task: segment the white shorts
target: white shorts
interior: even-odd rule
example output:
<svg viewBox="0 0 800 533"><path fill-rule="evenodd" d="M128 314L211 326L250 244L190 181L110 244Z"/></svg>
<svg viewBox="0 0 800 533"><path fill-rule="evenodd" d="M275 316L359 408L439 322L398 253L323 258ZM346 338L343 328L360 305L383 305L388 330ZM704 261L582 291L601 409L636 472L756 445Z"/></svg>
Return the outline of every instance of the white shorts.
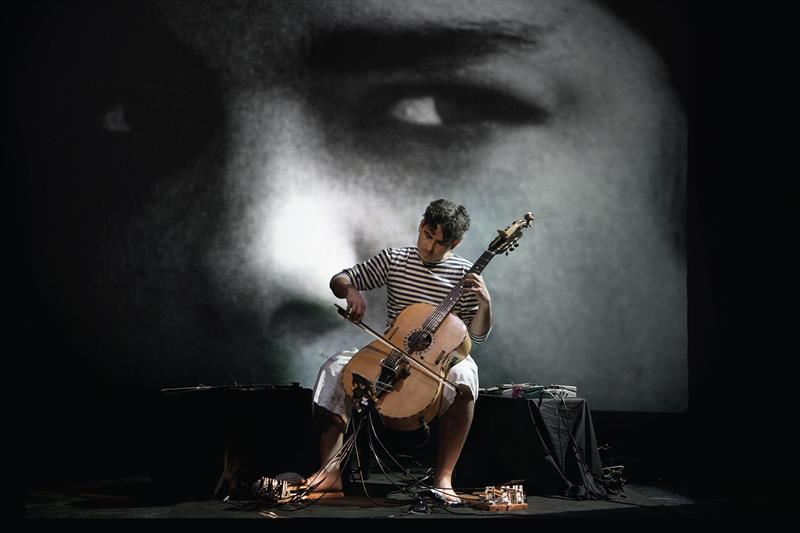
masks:
<svg viewBox="0 0 800 533"><path fill-rule="evenodd" d="M346 395L341 382L341 373L349 361L358 351L357 349L341 351L329 356L320 369L315 383L313 401L318 405L340 416L345 423L348 421L352 407L352 403ZM447 379L462 389L468 389L472 395L473 400L477 399L479 386L477 365L470 355L454 366L447 375ZM439 413L440 417L451 406L455 398L455 391L450 387L443 387L441 407Z"/></svg>

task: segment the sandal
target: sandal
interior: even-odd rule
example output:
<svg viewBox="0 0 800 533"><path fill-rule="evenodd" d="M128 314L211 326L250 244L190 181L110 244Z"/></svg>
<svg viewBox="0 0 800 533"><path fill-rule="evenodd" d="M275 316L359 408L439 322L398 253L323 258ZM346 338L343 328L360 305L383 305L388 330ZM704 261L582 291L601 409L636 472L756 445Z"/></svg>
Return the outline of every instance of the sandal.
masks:
<svg viewBox="0 0 800 533"><path fill-rule="evenodd" d="M454 490L452 495L451 493L445 491L450 491L454 489L440 489L432 488L422 492L423 496L427 496L440 504L448 506L461 506L466 505L461 498L456 495Z"/></svg>

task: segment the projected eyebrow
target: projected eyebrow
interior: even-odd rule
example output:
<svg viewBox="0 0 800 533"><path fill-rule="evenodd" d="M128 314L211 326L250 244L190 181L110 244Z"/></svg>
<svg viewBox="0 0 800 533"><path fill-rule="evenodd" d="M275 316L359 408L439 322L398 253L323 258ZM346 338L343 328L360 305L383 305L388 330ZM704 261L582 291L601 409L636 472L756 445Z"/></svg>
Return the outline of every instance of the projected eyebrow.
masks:
<svg viewBox="0 0 800 533"><path fill-rule="evenodd" d="M358 28L317 32L312 38L308 51L307 64L314 69L334 70L344 73L356 71L413 69L422 65L446 60L450 62L462 62L510 50L534 51L542 46L538 36L543 33L543 28L527 25L493 23L476 27L467 26L449 27L430 27L426 26L408 29L389 28L382 30Z"/></svg>

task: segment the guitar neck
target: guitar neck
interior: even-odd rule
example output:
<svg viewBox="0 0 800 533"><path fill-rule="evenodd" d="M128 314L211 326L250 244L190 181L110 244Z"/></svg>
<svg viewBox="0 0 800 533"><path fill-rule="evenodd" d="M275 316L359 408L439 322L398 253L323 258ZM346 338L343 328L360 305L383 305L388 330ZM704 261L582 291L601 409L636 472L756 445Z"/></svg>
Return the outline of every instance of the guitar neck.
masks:
<svg viewBox="0 0 800 533"><path fill-rule="evenodd" d="M494 253L487 250L481 256L473 265L469 272L469 274L473 272L480 275L484 269L495 255Z"/></svg>
<svg viewBox="0 0 800 533"><path fill-rule="evenodd" d="M429 318L425 328L431 331L435 331L444 319L452 310L462 296L465 288L462 277L462 281L457 284L451 291L449 295L438 305L436 309ZM475 273L480 275L491 260L496 255L487 250L481 256L473 265L468 273Z"/></svg>

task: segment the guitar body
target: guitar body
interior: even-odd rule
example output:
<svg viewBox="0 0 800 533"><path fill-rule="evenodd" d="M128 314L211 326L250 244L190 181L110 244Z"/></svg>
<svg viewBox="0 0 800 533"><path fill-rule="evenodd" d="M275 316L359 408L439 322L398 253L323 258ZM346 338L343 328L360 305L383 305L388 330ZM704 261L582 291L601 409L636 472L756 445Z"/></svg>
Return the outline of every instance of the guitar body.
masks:
<svg viewBox="0 0 800 533"><path fill-rule="evenodd" d="M392 429L404 431L416 430L436 417L440 408L444 384L438 377L444 378L451 367L463 359L470 353L471 343L466 326L456 315L448 314L433 334L425 337L424 342L417 342L418 348L412 352L408 344L410 337L421 330L422 326L435 310L436 306L425 303L417 303L409 306L398 315L393 325L383 336L387 341L403 350L415 360L429 369L434 375L429 374L415 365L408 365L408 375L394 381L390 391L375 398L375 406L386 426ZM382 370L382 364L392 351L386 344L376 340L357 352L346 366L342 374L342 381L346 394L353 399L355 386L354 375L364 377L375 389L380 389L381 384L377 382Z"/></svg>
<svg viewBox="0 0 800 533"><path fill-rule="evenodd" d="M470 353L471 343L465 323L451 312L463 293L465 286L462 280L438 306L425 303L416 303L409 306L399 314L391 328L382 336L363 325L360 321L355 323L368 331L377 339L356 353L343 370L341 379L345 392L357 406L371 402L388 428L409 431L419 429L435 418L440 410L443 387L452 385L446 382L447 372ZM514 251L522 234L522 229L531 226L534 214L529 212L503 230L497 230L498 234L468 273L480 274L495 255ZM337 305L341 315L347 317L347 311ZM407 358L396 350L405 352Z"/></svg>

